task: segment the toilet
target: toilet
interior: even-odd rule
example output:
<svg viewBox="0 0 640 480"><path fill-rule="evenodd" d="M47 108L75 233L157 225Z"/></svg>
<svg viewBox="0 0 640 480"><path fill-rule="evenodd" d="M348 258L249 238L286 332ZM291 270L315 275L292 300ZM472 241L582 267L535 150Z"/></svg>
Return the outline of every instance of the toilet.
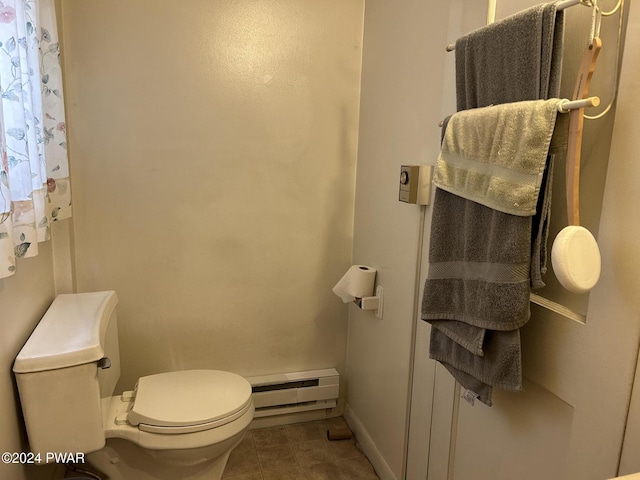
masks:
<svg viewBox="0 0 640 480"><path fill-rule="evenodd" d="M116 311L117 297L114 291L58 295L16 358L13 369L15 373L31 451L40 454L43 462L54 456L46 453L85 454L87 470L95 470L111 480L221 479L229 454L240 443L254 416L251 386L246 379L233 373L215 370L188 370L163 373L141 377L134 390L113 396L120 373L120 365Z"/></svg>

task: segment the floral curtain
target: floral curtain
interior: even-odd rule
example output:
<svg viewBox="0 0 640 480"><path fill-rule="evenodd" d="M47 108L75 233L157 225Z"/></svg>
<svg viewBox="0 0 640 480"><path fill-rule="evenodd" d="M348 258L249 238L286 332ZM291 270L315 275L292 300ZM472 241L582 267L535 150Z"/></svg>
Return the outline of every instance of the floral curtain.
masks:
<svg viewBox="0 0 640 480"><path fill-rule="evenodd" d="M38 254L38 243L49 239L51 222L71 217L71 208L65 120L60 61L60 49L57 33L54 0L5 0L0 2L0 137L0 279L15 273L17 257L32 257Z"/></svg>

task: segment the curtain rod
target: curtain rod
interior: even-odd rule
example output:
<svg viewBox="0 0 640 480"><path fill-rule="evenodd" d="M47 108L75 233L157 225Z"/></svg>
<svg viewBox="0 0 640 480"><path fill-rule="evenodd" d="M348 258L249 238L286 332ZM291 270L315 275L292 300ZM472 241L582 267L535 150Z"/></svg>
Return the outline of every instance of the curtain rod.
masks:
<svg viewBox="0 0 640 480"><path fill-rule="evenodd" d="M556 8L558 10L563 10L573 6L582 4L586 6L589 6L587 2L590 0L565 0L557 3ZM493 5L493 11L488 13L488 23L492 23L489 21L490 15L493 15L493 19L495 20L495 4L490 4L489 10L492 10L491 5ZM455 50L455 44L450 44L446 46L446 51L450 52Z"/></svg>

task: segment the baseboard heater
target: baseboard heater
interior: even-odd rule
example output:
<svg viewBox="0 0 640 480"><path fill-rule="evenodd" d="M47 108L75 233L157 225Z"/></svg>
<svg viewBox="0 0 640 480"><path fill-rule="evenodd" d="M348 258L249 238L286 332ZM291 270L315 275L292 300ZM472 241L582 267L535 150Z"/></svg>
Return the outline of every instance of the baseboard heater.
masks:
<svg viewBox="0 0 640 480"><path fill-rule="evenodd" d="M310 371L247 377L252 387L252 393L255 409L255 418L332 408L336 407L339 391L339 374L334 368Z"/></svg>

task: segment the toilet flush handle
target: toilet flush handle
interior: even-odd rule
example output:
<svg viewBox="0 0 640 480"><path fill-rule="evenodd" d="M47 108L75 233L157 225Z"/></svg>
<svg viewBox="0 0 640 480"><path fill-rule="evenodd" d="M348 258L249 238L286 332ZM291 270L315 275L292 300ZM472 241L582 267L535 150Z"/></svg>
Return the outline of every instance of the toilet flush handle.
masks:
<svg viewBox="0 0 640 480"><path fill-rule="evenodd" d="M99 360L98 359L97 365L102 369L107 369L111 367L111 362L109 358L108 357L104 357Z"/></svg>

